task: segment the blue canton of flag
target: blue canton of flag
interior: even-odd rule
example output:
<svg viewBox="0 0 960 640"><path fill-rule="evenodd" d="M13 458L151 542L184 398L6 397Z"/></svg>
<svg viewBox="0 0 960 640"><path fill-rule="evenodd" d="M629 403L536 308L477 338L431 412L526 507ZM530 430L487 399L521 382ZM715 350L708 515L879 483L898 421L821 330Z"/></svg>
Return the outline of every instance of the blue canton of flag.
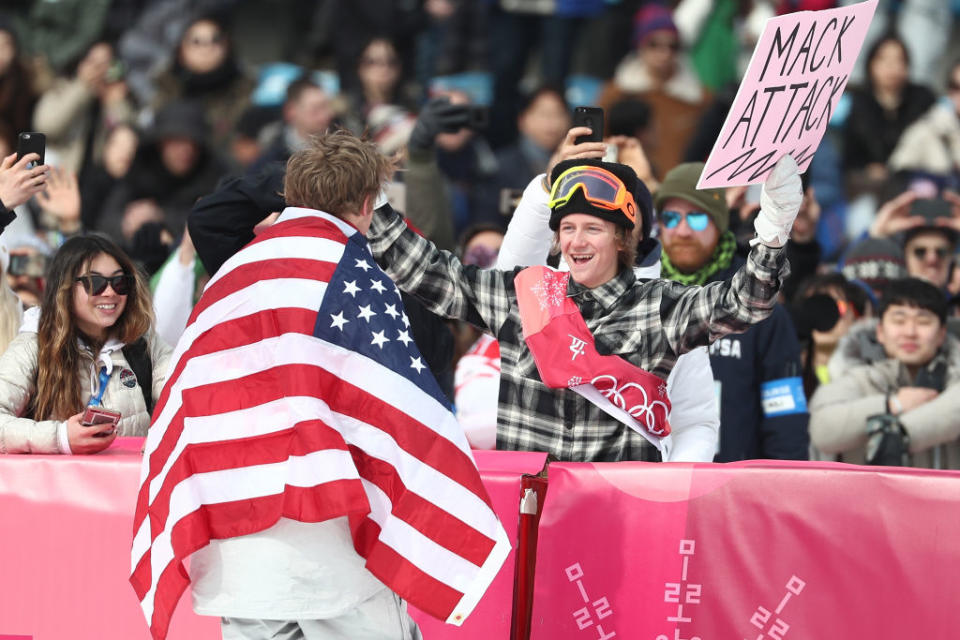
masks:
<svg viewBox="0 0 960 640"><path fill-rule="evenodd" d="M318 338L366 356L408 379L445 407L451 404L439 387L413 340L409 321L405 313L398 288L373 260L366 241L360 234L354 234L346 244L344 254L330 281L318 314L314 335Z"/></svg>

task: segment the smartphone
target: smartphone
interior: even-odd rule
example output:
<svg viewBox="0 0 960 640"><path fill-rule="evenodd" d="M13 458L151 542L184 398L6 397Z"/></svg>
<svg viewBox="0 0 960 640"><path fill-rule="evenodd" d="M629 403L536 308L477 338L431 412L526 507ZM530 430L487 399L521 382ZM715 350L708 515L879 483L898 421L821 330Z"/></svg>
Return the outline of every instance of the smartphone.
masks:
<svg viewBox="0 0 960 640"><path fill-rule="evenodd" d="M574 109L573 118L573 127L589 127L593 132L589 135L580 136L575 139L575 144L579 144L583 142L597 142L602 141L604 130L604 109L597 107L579 106Z"/></svg>
<svg viewBox="0 0 960 640"><path fill-rule="evenodd" d="M27 154L31 153L35 153L39 155L39 161L36 163L30 163L29 168L44 163L45 153L45 143L46 141L45 134L36 132L23 132L18 135L17 156L18 161Z"/></svg>
<svg viewBox="0 0 960 640"><path fill-rule="evenodd" d="M82 415L81 424L85 426L94 426L111 425L115 427L121 417L120 413L108 410L101 407L88 406Z"/></svg>
<svg viewBox="0 0 960 640"><path fill-rule="evenodd" d="M930 221L940 218L950 218L952 214L950 204L946 201L942 199L932 199L918 198L911 203L910 216L921 216Z"/></svg>

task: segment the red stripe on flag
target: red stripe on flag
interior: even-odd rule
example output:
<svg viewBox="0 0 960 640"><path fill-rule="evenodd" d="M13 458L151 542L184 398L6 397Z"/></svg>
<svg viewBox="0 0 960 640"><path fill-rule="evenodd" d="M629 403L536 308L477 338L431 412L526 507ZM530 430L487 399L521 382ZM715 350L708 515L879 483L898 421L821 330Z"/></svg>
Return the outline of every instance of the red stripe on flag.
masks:
<svg viewBox="0 0 960 640"><path fill-rule="evenodd" d="M161 571L154 596L154 613L150 628L154 638L159 639L166 635L170 621L170 616L189 581L183 562L191 554L207 545L212 538L226 538L252 534L273 526L282 517L297 519L301 513L317 522L345 515L363 515L356 505L368 505L365 493L359 480L329 482L315 487L290 487L288 492L244 500L203 506L177 521L171 531L171 543L178 555ZM141 582L143 577L135 574L130 580ZM138 592L140 600L145 596Z"/></svg>
<svg viewBox="0 0 960 640"><path fill-rule="evenodd" d="M455 445L399 409L359 387L350 384L318 364L296 364L279 366L244 377L194 388L183 392L182 406L186 416L194 417L221 414L247 407L257 406L283 397L306 396L322 398L332 410L377 427L392 436L403 449L421 461L435 456L435 468L476 495L489 505L489 499L471 459ZM244 389L242 396L238 396L236 389Z"/></svg>
<svg viewBox="0 0 960 640"><path fill-rule="evenodd" d="M184 418L217 415L243 408L253 407L286 397L303 396L325 398L333 411L348 415L369 424L380 424L380 429L392 436L400 447L420 460L435 456L434 468L472 492L489 505L489 499L470 458L451 442L438 436L435 432L389 404L346 382L332 373L314 365L296 364L275 367L240 378L187 389L182 392L182 404L167 428L165 443L170 437L172 450L182 431ZM167 513L166 502L160 494L170 491L168 477L150 507L152 539L160 532ZM244 393L238 396L236 389L244 389ZM146 497L140 493L146 509Z"/></svg>
<svg viewBox="0 0 960 640"><path fill-rule="evenodd" d="M411 526L436 543L479 567L482 565L495 545L494 541L433 503L425 499L406 487L394 466L383 460L368 455L357 447L351 445L349 449L363 478L380 488L392 501L391 513Z"/></svg>
<svg viewBox="0 0 960 640"><path fill-rule="evenodd" d="M262 231L249 243L245 247L253 246L267 240L280 237L299 238L303 237L326 238L344 244L350 239L344 232L330 222L310 217L302 217L275 223Z"/></svg>
<svg viewBox="0 0 960 640"><path fill-rule="evenodd" d="M171 467L150 507L151 525L151 540L158 536L169 514L169 503L172 492L179 483L195 473L219 471L228 469L281 462L292 456L302 456L325 448L347 450L347 446L338 432L318 420L311 420L300 423L289 429L263 435L232 440L187 445Z"/></svg>
<svg viewBox="0 0 960 640"><path fill-rule="evenodd" d="M315 325L316 313L304 309L282 308L268 310L219 324L197 338L189 350L180 360L168 378L154 411L154 419L160 416L166 405L171 390L189 361L193 358L224 350L240 347L275 335L281 326L285 333L296 333L312 335ZM147 479L141 488L135 513L134 534L145 518L149 497L149 484L161 471L175 448L183 427L181 413L179 409L168 425L161 441L150 455Z"/></svg>
<svg viewBox="0 0 960 640"><path fill-rule="evenodd" d="M336 263L310 259L290 259L281 260L271 259L240 265L209 286L190 314L187 326L191 325L201 313L224 298L260 281L289 278L313 280L327 282L331 279L336 268ZM319 308L320 300L315 305Z"/></svg>
<svg viewBox="0 0 960 640"><path fill-rule="evenodd" d="M366 568L396 593L419 609L441 620L446 620L462 598L463 594L426 573L401 556L392 548L379 540L380 526L370 518L363 518L357 525L353 519L355 545L358 551L367 561Z"/></svg>

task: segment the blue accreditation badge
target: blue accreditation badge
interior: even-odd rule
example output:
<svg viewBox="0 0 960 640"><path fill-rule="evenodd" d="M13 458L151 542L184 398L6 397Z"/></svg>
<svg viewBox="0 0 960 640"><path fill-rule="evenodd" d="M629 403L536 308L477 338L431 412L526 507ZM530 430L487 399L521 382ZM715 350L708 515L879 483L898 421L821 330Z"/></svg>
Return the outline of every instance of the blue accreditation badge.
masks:
<svg viewBox="0 0 960 640"><path fill-rule="evenodd" d="M761 399L764 415L768 417L774 417L804 413L808 411L806 398L804 392L801 377L796 376L767 381L761 384Z"/></svg>

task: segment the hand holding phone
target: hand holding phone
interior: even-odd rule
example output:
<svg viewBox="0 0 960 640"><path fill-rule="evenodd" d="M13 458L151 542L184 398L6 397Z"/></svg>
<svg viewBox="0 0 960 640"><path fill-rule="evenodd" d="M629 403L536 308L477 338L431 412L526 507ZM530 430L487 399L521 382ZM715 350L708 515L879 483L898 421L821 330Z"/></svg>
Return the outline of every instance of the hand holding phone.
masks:
<svg viewBox="0 0 960 640"><path fill-rule="evenodd" d="M74 454L93 454L103 450L110 446L117 436L116 422L110 417L109 421L88 425L84 424L84 415L93 410L97 412L104 412L115 415L119 421L120 414L104 410L100 407L89 407L82 412L71 416L66 422L67 436L69 443L70 451ZM86 417L96 420L104 420L104 417L95 418L92 413Z"/></svg>
<svg viewBox="0 0 960 640"><path fill-rule="evenodd" d="M6 156L0 163L0 200L7 209L12 209L19 206L46 187L46 172L48 167L42 164L42 158L34 153L25 153L22 157L19 153Z"/></svg>

